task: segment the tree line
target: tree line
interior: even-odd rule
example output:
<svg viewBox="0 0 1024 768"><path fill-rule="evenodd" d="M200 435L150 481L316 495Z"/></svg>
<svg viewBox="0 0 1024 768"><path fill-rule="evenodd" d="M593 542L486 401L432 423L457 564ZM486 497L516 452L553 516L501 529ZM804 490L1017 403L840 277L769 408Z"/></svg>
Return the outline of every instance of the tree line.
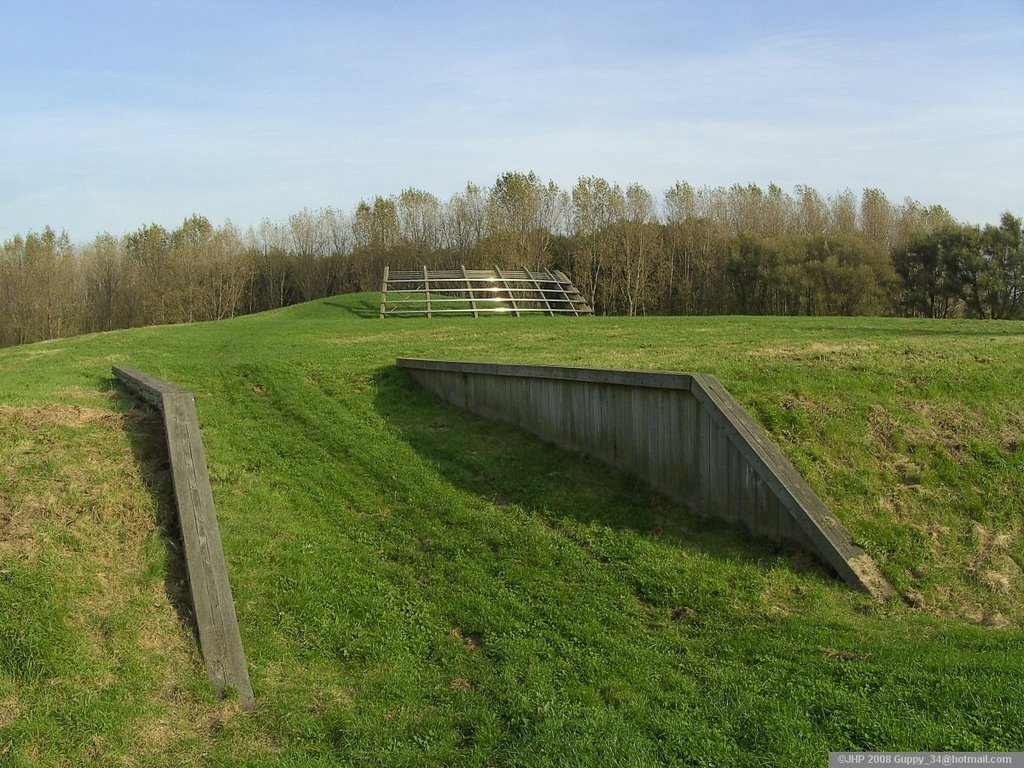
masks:
<svg viewBox="0 0 1024 768"><path fill-rule="evenodd" d="M228 221L219 227L195 213L173 231L152 223L120 237L105 233L82 245L49 228L11 238L0 248L0 346L90 332L145 325L222 319L346 292L378 290L385 264L394 269L476 267L559 269L569 274L594 309L601 314L700 314L879 315L996 318L1024 318L1024 235L1020 218L1005 212L999 226L961 224L939 205L925 206L910 199L894 204L876 189L825 196L803 185L789 193L776 186L697 187L679 182L658 199L639 183L623 187L597 177L582 177L570 191L528 173L508 172L488 188L471 184L445 201L417 188L360 202L351 213L332 208L300 211L284 221L265 220L244 230Z"/></svg>

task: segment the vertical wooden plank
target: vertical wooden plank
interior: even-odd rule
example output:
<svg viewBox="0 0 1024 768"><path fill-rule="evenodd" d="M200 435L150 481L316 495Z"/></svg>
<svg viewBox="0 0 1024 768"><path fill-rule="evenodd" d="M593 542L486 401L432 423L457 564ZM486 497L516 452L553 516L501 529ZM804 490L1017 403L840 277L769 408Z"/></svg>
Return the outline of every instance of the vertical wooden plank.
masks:
<svg viewBox="0 0 1024 768"><path fill-rule="evenodd" d="M740 454L741 469L740 473L742 486L739 516L741 520L754 519L757 507L757 495L759 479L755 470L746 458Z"/></svg>
<svg viewBox="0 0 1024 768"><path fill-rule="evenodd" d="M575 316L579 316L579 311L566 290L560 278L549 270L545 270L546 279L560 291L565 299L568 308L572 311Z"/></svg>
<svg viewBox="0 0 1024 768"><path fill-rule="evenodd" d="M753 514L746 521L748 529L755 535L760 536L764 536L764 531L768 530L768 525L766 519L766 507L765 502L767 489L765 484L759 477L755 489L755 494Z"/></svg>
<svg viewBox="0 0 1024 768"><path fill-rule="evenodd" d="M423 275L425 297L426 299L426 314L428 319L432 318L431 296L429 282L429 276L427 268L425 264L422 269Z"/></svg>
<svg viewBox="0 0 1024 768"><path fill-rule="evenodd" d="M766 488L767 491L765 503L765 507L768 512L765 516L768 526L764 532L764 537L774 542L779 541L778 532L779 515L785 514L785 511L778 502L778 496L771 492L771 488Z"/></svg>
<svg viewBox="0 0 1024 768"><path fill-rule="evenodd" d="M712 494L715 501L712 513L721 519L725 519L728 502L728 475L727 442L719 429L712 429L710 436L712 444L712 452L714 467L712 478Z"/></svg>
<svg viewBox="0 0 1024 768"><path fill-rule="evenodd" d="M476 304L475 295L471 282L468 276L467 271L464 265L460 265L461 271L469 294L471 309L474 319L479 316Z"/></svg>
<svg viewBox="0 0 1024 768"><path fill-rule="evenodd" d="M649 410L645 417L649 424L652 431L650 443L651 461L650 469L652 485L660 491L665 492L667 476L665 469L665 462L671 458L671 446L665 439L665 434L674 428L671 411L672 403L665 391L652 390Z"/></svg>
<svg viewBox="0 0 1024 768"><path fill-rule="evenodd" d="M695 505L698 494L698 480L699 474L698 459L695 448L697 436L696 416L697 412L697 402L688 391L687 393L679 393L682 427L678 439L682 448L680 456L678 484L675 489L678 498L687 499L691 505Z"/></svg>
<svg viewBox="0 0 1024 768"><path fill-rule="evenodd" d="M779 503L777 514L778 521L777 524L777 535L779 540L790 543L795 543L798 539L794 526L794 522L792 516L787 508L783 505Z"/></svg>
<svg viewBox="0 0 1024 768"><path fill-rule="evenodd" d="M736 523L740 519L739 510L739 499L742 480L740 463L737 451L726 440L722 440L725 457L724 488L724 501L722 513L723 519L731 523Z"/></svg>
<svg viewBox="0 0 1024 768"><path fill-rule="evenodd" d="M582 311L578 308L576 314L593 315L594 313L592 309L566 274L560 270L556 270L555 274L567 284L571 290L570 296L574 298L574 304L582 307Z"/></svg>
<svg viewBox="0 0 1024 768"><path fill-rule="evenodd" d="M389 267L385 265L382 282L381 293L381 300L380 304L379 317L383 319L386 313L386 304L388 285L389 271Z"/></svg>
<svg viewBox="0 0 1024 768"><path fill-rule="evenodd" d="M512 308L513 313L516 317L520 317L520 313L515 298L513 291L501 269L495 266L495 272L504 285L507 296L508 295Z"/></svg>
<svg viewBox="0 0 1024 768"><path fill-rule="evenodd" d="M547 309L547 314L550 316L554 316L554 312L548 299L546 293L532 273L524 267L524 270L528 279L533 283L539 295L541 300Z"/></svg>
<svg viewBox="0 0 1024 768"><path fill-rule="evenodd" d="M711 441L710 437L712 430L711 416L705 410L701 409L699 419L699 440L698 444L700 477L699 486L699 508L710 513L712 509L711 496L711 476L713 471L711 449Z"/></svg>

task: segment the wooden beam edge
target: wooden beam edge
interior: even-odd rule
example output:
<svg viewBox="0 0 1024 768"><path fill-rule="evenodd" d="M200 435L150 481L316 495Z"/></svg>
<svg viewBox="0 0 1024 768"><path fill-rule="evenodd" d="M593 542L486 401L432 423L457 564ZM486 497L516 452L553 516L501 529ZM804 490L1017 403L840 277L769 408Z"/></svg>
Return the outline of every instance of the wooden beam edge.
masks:
<svg viewBox="0 0 1024 768"><path fill-rule="evenodd" d="M243 710L252 710L255 702L230 585L194 400L192 393L174 384L126 366L115 366L114 373L133 393L157 407L162 414L191 594L199 632L200 643L209 680L219 695L225 695L228 689L235 689Z"/></svg>
<svg viewBox="0 0 1024 768"><path fill-rule="evenodd" d="M396 365L404 371L416 370L476 374L524 378L540 378L633 386L649 388L689 390L693 374L667 371L634 371L562 366L510 364L464 361L450 361L414 358L397 358Z"/></svg>
<svg viewBox="0 0 1024 768"><path fill-rule="evenodd" d="M701 403L719 423L735 446L741 451L761 478L766 482L794 520L816 546L820 554L845 582L880 599L887 599L895 595L895 591L872 558L853 542L853 537L782 452L717 378L709 374L696 374L691 390Z"/></svg>
<svg viewBox="0 0 1024 768"><path fill-rule="evenodd" d="M815 547L819 555L846 583L879 599L887 599L895 595L895 590L870 556L854 543L851 535L779 449L719 381L713 375L669 372L631 371L590 368L397 358L397 366L411 375L424 372L434 372L550 379L654 388L691 390L708 414L724 432L731 443L740 451Z"/></svg>

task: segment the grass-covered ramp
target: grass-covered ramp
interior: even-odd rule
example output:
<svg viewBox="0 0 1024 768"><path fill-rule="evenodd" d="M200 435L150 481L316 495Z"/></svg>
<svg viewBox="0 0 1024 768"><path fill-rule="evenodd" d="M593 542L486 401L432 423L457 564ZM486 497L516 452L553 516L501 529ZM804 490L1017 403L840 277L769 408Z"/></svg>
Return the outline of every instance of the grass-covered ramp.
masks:
<svg viewBox="0 0 1024 768"><path fill-rule="evenodd" d="M335 298L229 322L117 332L0 351L0 763L15 765L704 765L821 764L828 749L1006 750L1024 743L1022 548L1024 453L1024 328L1019 324L858 319L702 318L376 321L377 295ZM508 427L461 413L423 392L393 365L397 357L445 357L456 347L465 359L615 368L707 371L719 377L785 453L905 599L884 604L850 590L796 552L774 549L711 519L689 515L636 482ZM213 695L192 633L158 422L111 385L110 366L126 362L192 390L196 399L225 552L258 707L249 714Z"/></svg>

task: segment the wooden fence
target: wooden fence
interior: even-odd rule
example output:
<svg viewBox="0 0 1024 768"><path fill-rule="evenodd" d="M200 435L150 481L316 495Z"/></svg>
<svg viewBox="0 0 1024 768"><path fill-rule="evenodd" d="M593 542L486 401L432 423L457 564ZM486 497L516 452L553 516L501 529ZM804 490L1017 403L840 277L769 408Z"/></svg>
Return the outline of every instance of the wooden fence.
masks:
<svg viewBox="0 0 1024 768"><path fill-rule="evenodd" d="M743 526L757 536L794 545L812 553L850 585L879 597L889 597L892 589L871 558L853 543L851 536L782 453L714 376L707 375L406 359L398 359L398 366L425 388L454 405L484 417L510 422L562 447L591 455L636 476L692 509Z"/></svg>
<svg viewBox="0 0 1024 768"><path fill-rule="evenodd" d="M429 270L425 266L419 271L393 271L385 267L381 290L380 317L453 315L510 314L517 317L526 314L545 314L592 315L593 311L566 275L560 271L503 270L497 267L493 270Z"/></svg>
<svg viewBox="0 0 1024 768"><path fill-rule="evenodd" d="M255 703L231 592L193 395L180 387L132 368L116 366L112 372L130 391L162 412L187 569L201 646L208 677L218 694L223 695L230 689L237 691L243 709L252 709Z"/></svg>

